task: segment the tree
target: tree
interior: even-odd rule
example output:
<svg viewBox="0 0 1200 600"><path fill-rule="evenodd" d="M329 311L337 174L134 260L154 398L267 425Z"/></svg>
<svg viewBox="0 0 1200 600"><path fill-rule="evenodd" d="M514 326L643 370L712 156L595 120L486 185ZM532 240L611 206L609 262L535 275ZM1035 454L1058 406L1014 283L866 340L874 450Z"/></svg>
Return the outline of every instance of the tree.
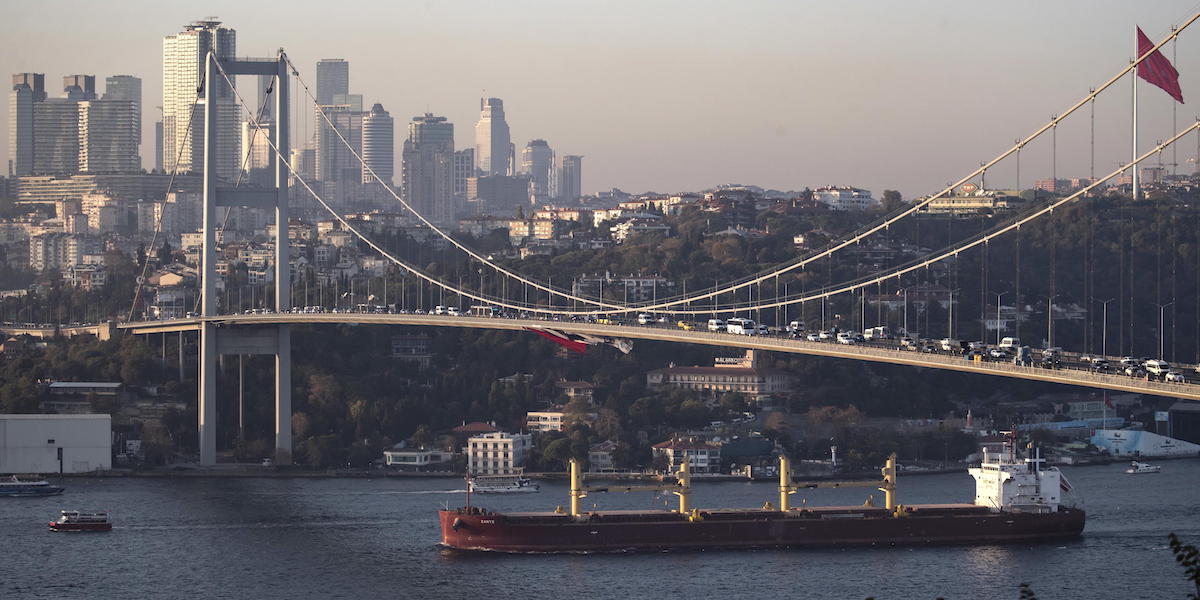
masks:
<svg viewBox="0 0 1200 600"><path fill-rule="evenodd" d="M570 439L564 437L547 444L542 453L543 466L553 464L561 468L565 468L567 462L572 456L572 443Z"/></svg>

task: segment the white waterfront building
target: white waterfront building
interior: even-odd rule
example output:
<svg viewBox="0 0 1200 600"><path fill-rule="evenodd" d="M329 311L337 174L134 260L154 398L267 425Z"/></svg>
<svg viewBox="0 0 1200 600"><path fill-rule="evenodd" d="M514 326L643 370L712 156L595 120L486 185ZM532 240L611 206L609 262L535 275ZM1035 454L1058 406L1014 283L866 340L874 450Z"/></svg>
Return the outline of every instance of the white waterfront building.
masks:
<svg viewBox="0 0 1200 600"><path fill-rule="evenodd" d="M47 473L82 473L111 469L112 441L111 416L106 414L33 414L29 415L0 415L0 474Z"/></svg>
<svg viewBox="0 0 1200 600"><path fill-rule="evenodd" d="M865 210L879 206L879 201L873 198L870 191L848 186L826 186L813 191L814 200L824 203L832 210L846 211L855 210Z"/></svg>
<svg viewBox="0 0 1200 600"><path fill-rule="evenodd" d="M515 434L503 432L493 432L472 437L467 440L468 472L475 475L511 475L520 473L525 463L526 458L532 447L532 437L529 433Z"/></svg>

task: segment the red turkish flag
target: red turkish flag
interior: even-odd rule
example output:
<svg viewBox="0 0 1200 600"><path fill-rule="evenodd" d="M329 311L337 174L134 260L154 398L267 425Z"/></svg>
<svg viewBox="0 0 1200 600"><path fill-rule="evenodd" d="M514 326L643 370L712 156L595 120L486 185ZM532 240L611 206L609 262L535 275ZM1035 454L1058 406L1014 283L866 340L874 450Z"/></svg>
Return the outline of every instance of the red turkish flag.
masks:
<svg viewBox="0 0 1200 600"><path fill-rule="evenodd" d="M1138 77L1164 90L1173 98L1180 103L1184 103L1179 81L1179 73L1160 51L1156 50L1141 61L1136 68ZM1153 48L1155 44L1137 27L1138 47L1138 57L1143 56Z"/></svg>

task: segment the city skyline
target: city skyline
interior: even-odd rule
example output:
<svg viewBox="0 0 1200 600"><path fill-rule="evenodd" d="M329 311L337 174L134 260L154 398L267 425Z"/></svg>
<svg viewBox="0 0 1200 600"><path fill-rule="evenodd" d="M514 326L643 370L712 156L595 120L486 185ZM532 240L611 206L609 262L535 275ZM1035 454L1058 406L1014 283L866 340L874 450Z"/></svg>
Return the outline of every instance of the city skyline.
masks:
<svg viewBox="0 0 1200 600"><path fill-rule="evenodd" d="M388 7L356 36L308 35L318 24L336 31L342 14L314 21L305 3L271 30L264 9L217 2L204 9L238 33L239 55L269 55L282 45L311 82L317 60L335 56L355 64L355 88L369 106L379 102L396 118L405 120L429 110L466 129L477 121L479 97L502 97L515 146L543 138L558 150L590 157L584 194L619 187L629 192L694 190L734 182L788 190L830 184L853 185L880 194L884 188L900 189L907 198L934 191L1010 144L1011 131L1025 131L1084 94L1096 80L1116 71L1132 53L1134 23L1158 40L1188 7L1178 2L1135 7L1106 2L1106 8L1083 11L1077 1L1042 8L1031 3L991 10L930 1L912 5L904 15L880 15L864 8L762 5L736 11L726 7L661 4L615 11L583 7L564 7L572 27L552 29L534 6L508 7ZM69 74L129 74L143 79L142 164L153 168L154 107L161 103L162 39L204 15L137 2L114 9L74 5L51 29L32 7L14 7L4 25L2 66L9 73L42 72L52 81ZM1090 173L1085 118L1060 127L1058 177L1080 177ZM1171 133L1171 99L1146 90L1139 101L1143 149ZM1128 154L1128 131L1114 119L1098 120L1096 167L1107 167ZM1022 180L1026 187L1050 174L1048 149L1032 146L1023 159ZM137 15L139 26L106 39L105 22ZM1066 21L1093 30L1097 35L1069 40L1059 34ZM421 46L455 40L433 63L421 57ZM478 60L490 24L514 42L490 40L488 60ZM1095 106L1098 114L1128 113L1128 104L1104 99ZM1190 172L1191 144L1185 144L1178 158L1180 172ZM1015 176L1000 167L988 175L1000 187ZM293 138L304 141L313 124L300 123ZM1176 122L1185 123L1194 116L1186 105L1179 108ZM419 27L433 22L454 24L444 32ZM704 27L726 27L720 36L703 36ZM527 58L519 70L508 66L517 55ZM394 20L405 25L394 33L385 25ZM646 69L645 64L674 65L671 69ZM1186 37L1177 55L1190 56ZM1196 88L1184 76L1184 95ZM806 29L815 20L827 26Z"/></svg>

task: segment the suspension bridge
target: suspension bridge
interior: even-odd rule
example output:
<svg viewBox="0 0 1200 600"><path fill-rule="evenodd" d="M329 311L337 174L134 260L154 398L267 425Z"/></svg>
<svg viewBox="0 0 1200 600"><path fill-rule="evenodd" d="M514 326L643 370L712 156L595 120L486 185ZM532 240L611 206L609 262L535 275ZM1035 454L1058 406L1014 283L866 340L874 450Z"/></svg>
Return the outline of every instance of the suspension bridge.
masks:
<svg viewBox="0 0 1200 600"><path fill-rule="evenodd" d="M207 106L204 117L203 242L197 307L188 318L152 321L137 319L143 271L128 319L117 326L123 332L140 335L194 332L199 338L199 433L201 465L216 463L217 358L221 355L274 355L276 460L283 465L291 460L291 327L297 325L348 324L551 331L558 334L696 344L858 360L1050 382L1101 389L1200 400L1200 384L1104 372L1077 350L1061 352L1063 359L1044 368L955 352L920 352L896 342L844 343L779 334L780 321L771 335L745 335L709 329L699 322L797 309L803 314L814 306L860 294L899 284L936 266L953 264L969 252L985 252L991 243L1018 234L1024 225L1053 218L1056 210L1095 198L1107 182L1132 172L1134 198L1138 198L1137 167L1200 130L1200 119L1151 144L1137 145L1136 107L1130 157L1110 171L1092 175L1086 185L1067 195L1050 194L991 227L905 262L847 280L779 294L779 278L794 276L912 220L933 203L978 180L981 188L988 171L1015 161L1019 189L1021 152L1036 141L1051 137L1056 161L1058 128L1067 118L1090 111L1094 132L1095 100L1128 78L1136 98L1138 77L1150 81L1163 49L1198 19L1200 12L1180 24L1083 97L989 161L938 192L905 205L877 221L788 262L712 288L634 303L586 295L529 277L461 241L419 211L378 176L320 106L285 52L271 59L222 59L210 54L202 65L204 86L194 102ZM294 301L291 268L275 268L273 301L265 309L249 312L222 305L216 287L217 237L232 207L250 207L273 211L275 224L289 223L289 188L301 186L340 227L420 285L468 304L495 309L495 316L445 315L391 308L383 311L314 310ZM273 158L274 188L253 188L219 181L212 166L217 162L215 105L236 101L255 131L268 131L232 82L236 75L272 76L277 123L289 123L289 105L293 84L316 105L318 117L359 162L363 170L403 208L404 213L480 271L480 287L474 288L429 273L360 229L291 166L288 127L271 127L267 140ZM274 265L290 265L289 227L277 226L274 233ZM1053 293L1048 296L1048 346L1053 342ZM657 317L643 326L622 323L637 314ZM485 290L481 274L485 272L506 284ZM1001 297L983 281L979 295ZM765 295L762 286L774 282L775 294ZM953 319L948 326L947 340L956 337ZM1200 369L1194 364L1178 364L1178 369ZM869 326L864 310L860 326ZM989 333L981 321L980 337Z"/></svg>

